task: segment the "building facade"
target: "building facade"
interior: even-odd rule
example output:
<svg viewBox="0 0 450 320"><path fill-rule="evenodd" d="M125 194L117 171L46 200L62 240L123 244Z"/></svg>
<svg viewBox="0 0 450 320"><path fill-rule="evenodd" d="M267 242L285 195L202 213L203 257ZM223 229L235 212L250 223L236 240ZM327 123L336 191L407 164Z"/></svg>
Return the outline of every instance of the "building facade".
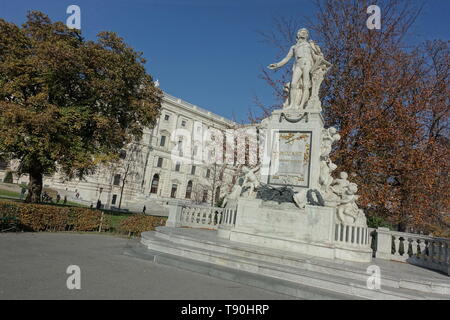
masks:
<svg viewBox="0 0 450 320"><path fill-rule="evenodd" d="M122 208L140 212L145 205L149 211L155 208L163 211L166 205L173 201L190 201L212 205L217 204L236 182L237 169L242 165L254 164L255 151L251 153L248 140L255 141L255 128L251 126L243 128L232 121L168 94L164 93L160 115L154 127L145 129L141 141L132 144L122 151L119 163L101 167L93 174L80 179L68 180L64 175L57 173L44 179L44 186L57 190L61 196L95 207L99 199L104 208ZM0 171L0 180L5 177L7 171L15 171L16 162L12 161L8 166L3 165ZM28 177L14 175L14 183L28 183ZM243 139L237 138L246 135Z"/></svg>

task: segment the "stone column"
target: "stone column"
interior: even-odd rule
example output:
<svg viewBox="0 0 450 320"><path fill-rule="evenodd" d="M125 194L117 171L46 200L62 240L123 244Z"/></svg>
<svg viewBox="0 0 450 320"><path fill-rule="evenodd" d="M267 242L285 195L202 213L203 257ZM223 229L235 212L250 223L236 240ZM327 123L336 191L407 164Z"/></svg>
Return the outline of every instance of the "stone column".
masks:
<svg viewBox="0 0 450 320"><path fill-rule="evenodd" d="M391 255L392 245L392 236L389 229L387 228L383 228L379 227L381 228L377 228L377 247L376 256L377 258L386 259L390 260L392 253Z"/></svg>
<svg viewBox="0 0 450 320"><path fill-rule="evenodd" d="M170 205L169 206L169 216L167 221L166 222L166 226L169 227L181 227L181 219L182 205L172 204Z"/></svg>

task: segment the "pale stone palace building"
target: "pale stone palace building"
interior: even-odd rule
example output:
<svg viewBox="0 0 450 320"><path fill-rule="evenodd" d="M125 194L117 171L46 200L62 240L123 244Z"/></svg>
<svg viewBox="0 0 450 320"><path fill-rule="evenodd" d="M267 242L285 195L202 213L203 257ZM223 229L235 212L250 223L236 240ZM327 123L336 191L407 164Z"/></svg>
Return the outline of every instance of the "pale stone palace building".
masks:
<svg viewBox="0 0 450 320"><path fill-rule="evenodd" d="M254 164L257 152L250 152L250 145L255 144L254 133L247 136L243 142L237 140L234 133L238 127L249 132L255 132L256 128L252 126L241 126L230 120L168 94L164 93L160 115L154 128L146 128L141 141L123 151L121 163L102 168L92 175L84 177L83 180L76 179L68 180L58 173L44 179L44 186L57 190L61 196L95 207L99 199L105 208L118 207L140 212L145 204L148 212L155 208L165 212L166 205L173 201L191 201L199 203L215 204L229 191L236 180L236 168L243 164ZM205 153L212 157L218 152L224 152L224 164L214 165L213 161L204 161ZM13 160L9 165L0 168L0 182L5 177L7 170L14 171L16 164ZM14 183L28 183L28 177L14 175ZM211 141L214 146L209 148Z"/></svg>

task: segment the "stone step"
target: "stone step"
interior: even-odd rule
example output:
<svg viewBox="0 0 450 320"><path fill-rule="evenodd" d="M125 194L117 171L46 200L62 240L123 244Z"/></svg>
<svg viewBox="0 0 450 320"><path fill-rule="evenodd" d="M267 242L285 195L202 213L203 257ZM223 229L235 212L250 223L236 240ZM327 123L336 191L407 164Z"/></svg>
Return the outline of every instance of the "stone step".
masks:
<svg viewBox="0 0 450 320"><path fill-rule="evenodd" d="M253 273L190 259L170 254L162 253L158 251L150 250L145 246L141 244L137 244L129 247L124 252L124 254L130 256L181 269L210 276L217 278L247 285L286 295L286 298L293 297L298 299L315 300L355 300L357 297L338 293L278 279L273 279L268 277Z"/></svg>
<svg viewBox="0 0 450 320"><path fill-rule="evenodd" d="M450 281L448 277L442 276L436 279L428 278L424 278L420 275L409 273L400 273L395 269L400 265L397 263L386 263L386 261L376 261L367 264L355 263L340 261L334 261L278 250L273 250L262 247L254 246L217 238L214 232L205 232L205 230L201 230L178 228L158 227L154 235L159 238L168 240L181 245L187 245L193 247L249 258L270 263L322 273L363 281L365 282L368 276L366 271L368 266L372 264L382 264L382 278L381 287L401 288L434 294L450 296ZM421 276L423 279L417 279Z"/></svg>
<svg viewBox="0 0 450 320"><path fill-rule="evenodd" d="M152 250L188 259L257 274L274 279L281 280L329 291L359 298L368 299L433 299L446 298L438 295L399 288L383 287L379 290L371 290L367 288L365 280L360 280L352 278L344 277L333 274L324 273L283 265L268 262L216 251L173 242L169 239L162 238L160 234L158 237L154 231L150 233L143 233L141 242Z"/></svg>

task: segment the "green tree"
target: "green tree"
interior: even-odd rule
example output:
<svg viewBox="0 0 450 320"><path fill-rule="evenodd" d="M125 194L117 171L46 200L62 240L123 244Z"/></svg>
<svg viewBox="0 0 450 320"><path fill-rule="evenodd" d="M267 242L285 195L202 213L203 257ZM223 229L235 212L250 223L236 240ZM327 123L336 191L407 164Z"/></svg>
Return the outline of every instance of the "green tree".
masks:
<svg viewBox="0 0 450 320"><path fill-rule="evenodd" d="M71 177L92 173L99 164L118 159L120 150L134 139L139 139L144 127L153 125L158 116L161 103L161 91L154 86L151 76L146 73L142 53L136 52L128 46L114 32L100 32L95 41L86 41L77 30L68 28L61 22L53 22L43 13L34 11L29 13L27 21L21 27L0 18L0 154L20 160L19 172L30 174L28 202L39 202L44 174L53 174L57 169Z"/></svg>

